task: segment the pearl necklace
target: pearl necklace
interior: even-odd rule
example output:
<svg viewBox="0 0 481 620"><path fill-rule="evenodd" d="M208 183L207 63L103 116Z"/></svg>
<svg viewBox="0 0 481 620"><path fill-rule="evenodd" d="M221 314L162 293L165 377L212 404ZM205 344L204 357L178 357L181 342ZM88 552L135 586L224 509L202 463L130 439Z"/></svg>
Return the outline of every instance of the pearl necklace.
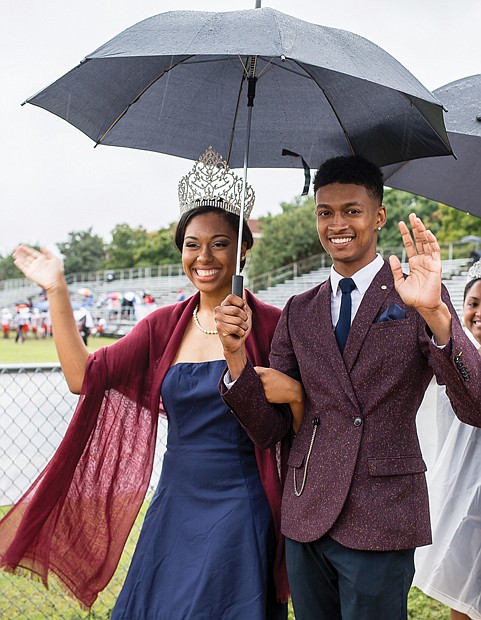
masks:
<svg viewBox="0 0 481 620"><path fill-rule="evenodd" d="M198 305L199 304L197 304L193 311L193 316L194 322L198 329L204 333L210 335L217 335L219 331L215 330L209 330L205 329L201 326L199 321L197 317Z"/></svg>

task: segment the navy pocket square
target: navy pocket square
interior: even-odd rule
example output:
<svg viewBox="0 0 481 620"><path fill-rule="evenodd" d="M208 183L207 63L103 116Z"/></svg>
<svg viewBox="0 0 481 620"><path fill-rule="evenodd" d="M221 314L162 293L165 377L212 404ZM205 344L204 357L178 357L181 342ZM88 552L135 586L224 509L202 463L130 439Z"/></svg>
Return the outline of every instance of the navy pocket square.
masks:
<svg viewBox="0 0 481 620"><path fill-rule="evenodd" d="M382 322L398 320L407 318L406 312L400 307L396 303L392 303L389 307L384 310L376 322Z"/></svg>

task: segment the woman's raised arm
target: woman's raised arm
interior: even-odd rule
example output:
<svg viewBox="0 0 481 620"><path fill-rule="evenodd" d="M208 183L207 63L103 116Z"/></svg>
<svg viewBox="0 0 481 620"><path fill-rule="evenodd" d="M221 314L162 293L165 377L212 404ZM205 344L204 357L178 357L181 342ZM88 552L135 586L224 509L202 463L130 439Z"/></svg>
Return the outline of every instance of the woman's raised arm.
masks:
<svg viewBox="0 0 481 620"><path fill-rule="evenodd" d="M69 388L74 393L79 394L81 389L85 373L86 364L89 354L79 333L73 313L61 259L43 247L40 252L28 246L21 245L13 251L13 257L15 264L24 274L28 278L43 288L47 293L54 340L59 360Z"/></svg>

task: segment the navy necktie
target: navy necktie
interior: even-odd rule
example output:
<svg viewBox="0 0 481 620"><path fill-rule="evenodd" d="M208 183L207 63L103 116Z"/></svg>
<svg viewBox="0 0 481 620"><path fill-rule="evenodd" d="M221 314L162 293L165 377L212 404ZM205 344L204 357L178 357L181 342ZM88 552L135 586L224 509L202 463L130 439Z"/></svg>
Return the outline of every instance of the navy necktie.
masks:
<svg viewBox="0 0 481 620"><path fill-rule="evenodd" d="M348 336L351 324L351 310L352 306L351 297L351 293L356 287L356 286L352 278L344 278L339 281L339 286L342 292L340 311L339 318L335 328L335 335L338 342L341 353L343 352Z"/></svg>

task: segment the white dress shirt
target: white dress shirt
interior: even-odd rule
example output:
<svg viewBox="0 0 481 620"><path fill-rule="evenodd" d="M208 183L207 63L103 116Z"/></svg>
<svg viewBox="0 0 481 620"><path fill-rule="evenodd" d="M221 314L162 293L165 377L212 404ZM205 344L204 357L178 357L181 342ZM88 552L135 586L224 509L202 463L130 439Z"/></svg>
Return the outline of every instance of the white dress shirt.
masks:
<svg viewBox="0 0 481 620"><path fill-rule="evenodd" d="M378 253L373 261L355 273L352 277L356 287L351 293L351 300L352 304L351 313L351 324L362 301L364 295L375 277L384 264L384 261ZM342 293L338 282L344 277L337 273L333 267L331 267L330 277L331 283L331 310L333 327L335 326L339 318Z"/></svg>
<svg viewBox="0 0 481 620"><path fill-rule="evenodd" d="M381 256L377 254L374 260L354 274L352 277L357 287L351 292L352 308L351 317L351 323L359 307L363 297L377 273L382 267L384 262ZM333 326L335 326L339 317L342 292L339 287L339 281L344 277L338 274L332 266L330 275L332 288L331 293L331 310ZM228 370L224 376L224 383L228 389L236 382L231 380L230 374Z"/></svg>

